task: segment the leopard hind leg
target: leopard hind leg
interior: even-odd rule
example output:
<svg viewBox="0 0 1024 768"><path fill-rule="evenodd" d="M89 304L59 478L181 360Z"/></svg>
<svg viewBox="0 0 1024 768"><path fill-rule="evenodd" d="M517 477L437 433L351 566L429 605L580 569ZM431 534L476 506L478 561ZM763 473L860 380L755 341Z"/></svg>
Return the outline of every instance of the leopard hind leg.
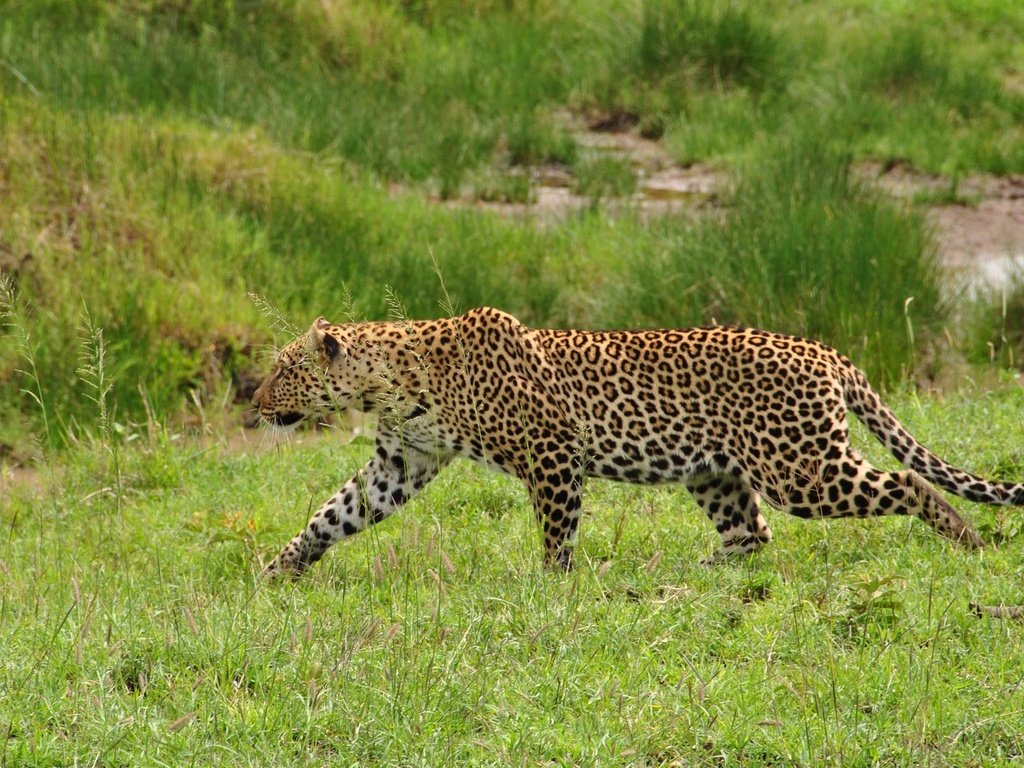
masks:
<svg viewBox="0 0 1024 768"><path fill-rule="evenodd" d="M718 531L721 539L720 547L710 556L702 561L703 565L710 566L724 561L733 557L752 553L772 540L772 532L759 508L759 495L741 479L732 475L721 474L694 478L685 483L686 487Z"/></svg>
<svg viewBox="0 0 1024 768"><path fill-rule="evenodd" d="M802 518L821 518L862 517L889 515L912 515L921 519L941 535L969 548L980 548L984 544L974 530L936 490L914 470L886 472L874 468L851 450L841 462L826 465L818 473L798 475L786 493L783 508L789 513Z"/></svg>

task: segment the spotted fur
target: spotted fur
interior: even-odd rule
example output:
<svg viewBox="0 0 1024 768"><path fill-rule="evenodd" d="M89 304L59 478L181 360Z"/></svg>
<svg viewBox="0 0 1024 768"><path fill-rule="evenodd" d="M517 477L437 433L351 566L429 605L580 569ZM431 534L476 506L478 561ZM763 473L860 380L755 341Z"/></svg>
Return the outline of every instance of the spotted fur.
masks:
<svg viewBox="0 0 1024 768"><path fill-rule="evenodd" d="M501 310L477 309L458 317L429 321L332 325L320 317L305 336L287 346L253 400L265 422L286 427L327 410L349 407L379 414L375 455L342 489L322 505L265 571L301 573L334 543L388 517L427 484L452 459L462 456L516 476L525 483L543 531L546 562L570 567L585 476L649 484L684 483L720 533L721 545L711 559L755 551L773 537L760 508L760 499L801 518L864 517L895 514L916 515L946 537L971 547L981 546L981 539L927 481L966 499L993 504L1024 504L1024 484L992 483L950 466L913 439L849 360L822 343L758 330L730 327L627 332L529 329ZM871 467L850 446L846 412L851 410L907 468L889 473Z"/></svg>

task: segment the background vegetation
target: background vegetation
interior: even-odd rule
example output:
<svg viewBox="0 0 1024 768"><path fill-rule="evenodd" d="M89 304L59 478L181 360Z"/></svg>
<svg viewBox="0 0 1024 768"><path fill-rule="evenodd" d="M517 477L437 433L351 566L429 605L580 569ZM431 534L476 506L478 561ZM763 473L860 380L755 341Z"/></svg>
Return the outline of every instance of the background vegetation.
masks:
<svg viewBox="0 0 1024 768"><path fill-rule="evenodd" d="M299 325L318 314L344 315L347 290L359 318L386 316L388 284L414 317L440 313L443 281L459 310L486 303L512 310L529 323L590 327L738 322L820 337L851 354L881 384L891 383L933 360L932 341L950 319L934 263L934 248L918 213L865 188L850 166L865 157L949 175L1024 170L1021 9L1009 2L906 4L694 2L690 0L518 3L131 0L0 3L0 266L17 281L17 310L30 330L30 346L46 381L41 393L56 420L51 440L94 418L75 381L82 312L107 334L115 410L126 423L179 410L195 391L204 399L251 365L252 351L273 339L246 293L259 292ZM734 190L722 192L722 216L669 215L652 221L600 201L633 190L627 174L581 150L564 117L565 111L613 116L662 142L681 163L702 160L733 172ZM529 169L542 163L567 167L596 206L544 227L463 207L438 207L430 197L530 196ZM0 345L0 383L9 431L19 435L41 427L36 405L21 399L16 345L9 334ZM989 329L1005 320L978 312Z"/></svg>
<svg viewBox="0 0 1024 768"><path fill-rule="evenodd" d="M231 401L267 364L284 331L248 295L257 292L294 328L322 313L334 319L388 317L396 308L418 318L489 303L534 324L598 327L736 322L818 337L848 353L893 395L902 419L942 454L986 476L1022 478L1022 393L1011 372L1024 358L1020 288L989 297L947 286L920 206L882 195L864 174L864 161L959 178L1024 172L1024 7L1012 0L901 2L690 0L393 0L0 0L0 466L33 465L0 504L0 766L167 764L991 765L1023 756L1019 627L971 615L967 602L1020 603L1020 516L962 504L992 546L979 556L961 553L908 520L823 526L772 518L778 542L748 562L707 571L695 567L715 536L681 492L591 484L578 573L568 578L543 572L525 496L513 481L455 467L395 521L340 547L300 585L261 589L254 571L365 458L367 444L330 434L267 452L240 434ZM633 203L634 169L582 147L573 124L611 122L658 141L678 163L707 163L727 178L710 211L650 216ZM499 216L476 202L532 199L538 168L563 170L590 205L553 220ZM967 379L954 403L916 397L910 385L964 356L1007 385L989 394Z"/></svg>

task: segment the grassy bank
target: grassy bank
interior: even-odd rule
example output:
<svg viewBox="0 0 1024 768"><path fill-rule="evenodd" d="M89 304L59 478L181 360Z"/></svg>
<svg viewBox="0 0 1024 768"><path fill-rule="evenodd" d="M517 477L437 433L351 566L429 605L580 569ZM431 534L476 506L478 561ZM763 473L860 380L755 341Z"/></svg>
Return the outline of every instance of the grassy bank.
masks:
<svg viewBox="0 0 1024 768"><path fill-rule="evenodd" d="M321 313L336 319L386 317L394 295L411 316L424 317L485 304L511 310L528 323L601 327L691 325L716 321L756 325L825 339L853 356L882 385L914 369L945 317L932 253L920 219L851 180L848 160L823 146L816 135L791 141L772 160L748 167L723 218L679 215L650 220L631 214L589 210L550 227L429 204L414 194L392 195L352 165L282 148L258 130L220 132L181 119L153 124L146 117L92 115L83 134L79 120L26 99L10 99L3 125L6 206L0 214L14 295L7 299L9 330L4 342L6 376L0 383L14 423L38 430L45 410L52 416L49 443L94 424L95 409L79 375L84 318L105 333L112 406L126 424L174 413L193 400L216 399L240 377L268 362L257 354L274 340L271 323L248 298L259 293L298 326ZM44 374L36 387L40 402L18 400L27 355Z"/></svg>
<svg viewBox="0 0 1024 768"><path fill-rule="evenodd" d="M1015 517L960 503L991 544L981 555L956 549L917 521L902 519L817 523L771 514L776 541L748 562L707 569L697 565L718 538L685 492L589 483L576 573L568 576L545 572L526 494L515 481L458 463L392 520L339 546L301 582L261 586L253 575L306 518L309 506L332 493L373 450L366 442L342 448L330 434L272 450L221 451L156 433L113 456L105 449L77 451L73 462L48 480L46 496L5 492L0 549L0 764L12 766L206 764L534 765L994 765L1024 755L1018 695L1024 652L1019 625L972 615L968 603L1020 604L1020 540ZM1020 391L945 404L899 398L895 408L914 432L947 457L989 476L1020 477L1021 400ZM862 429L854 437L877 462L892 466Z"/></svg>
<svg viewBox="0 0 1024 768"><path fill-rule="evenodd" d="M925 170L953 173L971 170L1018 171L1024 166L1019 125L1024 102L1016 85L1024 66L1019 45L1024 16L1011 0L969 4L950 0L920 8L900 3L764 3L676 0L534 3L322 3L311 0L273 0L251 5L168 0L137 5L110 0L7 3L0 45L8 88L36 92L65 109L198 116L212 124L262 125L282 145L340 156L390 178L430 182L442 193L455 193L470 171L481 166L574 161L574 144L553 118L553 110L565 107L629 112L651 135L662 135L682 159L727 159L750 153L752 140L813 117L830 116L844 128L835 138L862 155L903 160Z"/></svg>
<svg viewBox="0 0 1024 768"><path fill-rule="evenodd" d="M914 211L880 199L851 180L850 162L867 157L955 174L978 170L1019 171L1021 97L1013 85L1023 66L1014 34L1024 23L1016 6L996 1L967 9L953 2L913 11L900 4L807 6L671 1L533 4L340 4L287 0L258 3L58 1L0 4L0 261L18 294L4 309L28 337L10 331L0 341L0 387L6 450L24 458L26 437L43 429L41 404L19 396L26 353L44 374L35 392L51 417L46 445L62 445L69 434L94 428L94 409L79 375L83 318L104 332L115 420L126 425L179 414L193 403L217 400L258 367L256 353L274 341L272 327L246 297L257 292L298 326L318 315L386 317L391 291L410 315L425 317L444 312L446 291L459 310L482 304L500 305L530 323L590 327L738 322L820 337L850 354L883 386L919 369L947 317L922 220ZM719 163L735 176L735 193L724 192L722 217L647 219L609 212L602 199L634 188L622 166L580 151L561 114L566 109L612 117L662 141L679 160ZM553 163L569 170L594 207L549 227L425 203L427 196L529 197L529 168Z"/></svg>

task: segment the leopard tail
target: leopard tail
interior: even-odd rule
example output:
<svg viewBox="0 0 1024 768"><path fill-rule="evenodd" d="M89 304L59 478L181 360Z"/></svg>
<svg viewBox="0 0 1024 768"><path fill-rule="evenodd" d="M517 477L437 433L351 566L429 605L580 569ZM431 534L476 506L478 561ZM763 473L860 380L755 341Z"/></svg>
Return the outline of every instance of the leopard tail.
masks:
<svg viewBox="0 0 1024 768"><path fill-rule="evenodd" d="M844 379L844 397L848 408L904 466L913 470L929 481L947 491L970 501L995 505L1024 505L1024 483L1009 483L986 480L951 465L937 456L916 440L882 401L863 373L845 360L847 364Z"/></svg>

